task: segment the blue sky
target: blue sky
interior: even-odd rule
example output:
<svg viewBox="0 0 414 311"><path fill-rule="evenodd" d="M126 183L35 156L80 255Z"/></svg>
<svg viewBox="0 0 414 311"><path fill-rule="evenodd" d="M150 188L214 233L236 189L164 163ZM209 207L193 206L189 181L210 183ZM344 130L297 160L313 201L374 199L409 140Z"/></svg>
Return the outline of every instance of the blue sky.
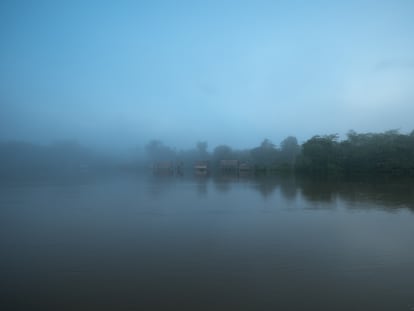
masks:
<svg viewBox="0 0 414 311"><path fill-rule="evenodd" d="M74 139L90 144L112 146L142 145L153 137L180 148L192 147L199 140L207 140L211 148L223 142L239 148L257 146L264 137L277 143L290 134L303 141L316 134L345 133L352 128L358 132L381 131L397 128L406 133L414 128L414 1L222 1L0 1L0 140L18 139L44 143L60 139Z"/></svg>

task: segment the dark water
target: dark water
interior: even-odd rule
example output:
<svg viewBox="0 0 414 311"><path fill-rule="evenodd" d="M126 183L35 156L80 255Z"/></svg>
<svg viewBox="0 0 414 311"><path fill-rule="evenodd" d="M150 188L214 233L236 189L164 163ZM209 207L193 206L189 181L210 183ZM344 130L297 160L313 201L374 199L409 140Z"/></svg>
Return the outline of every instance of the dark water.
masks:
<svg viewBox="0 0 414 311"><path fill-rule="evenodd" d="M118 176L113 177L6 185L0 186L0 310L414 310L414 183L403 181L337 182L281 178L238 178L231 176L210 178L138 176Z"/></svg>

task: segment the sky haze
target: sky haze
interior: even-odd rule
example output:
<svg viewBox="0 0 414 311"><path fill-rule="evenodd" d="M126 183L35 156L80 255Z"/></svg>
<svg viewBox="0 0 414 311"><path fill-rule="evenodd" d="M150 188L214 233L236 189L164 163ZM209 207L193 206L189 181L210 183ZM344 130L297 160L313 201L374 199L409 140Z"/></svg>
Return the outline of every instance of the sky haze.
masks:
<svg viewBox="0 0 414 311"><path fill-rule="evenodd" d="M208 140L210 148L223 143L240 148L256 146L266 137L277 143L289 135L295 135L301 143L315 134L339 133L343 135L350 129L360 132L375 132L393 129L409 132L414 129L414 1L394 1L69 1L1 1L0 8L0 140L23 140L41 143L62 139L74 139L86 144L120 148L137 144L143 146L149 139L159 139L178 148L193 147L198 140Z"/></svg>

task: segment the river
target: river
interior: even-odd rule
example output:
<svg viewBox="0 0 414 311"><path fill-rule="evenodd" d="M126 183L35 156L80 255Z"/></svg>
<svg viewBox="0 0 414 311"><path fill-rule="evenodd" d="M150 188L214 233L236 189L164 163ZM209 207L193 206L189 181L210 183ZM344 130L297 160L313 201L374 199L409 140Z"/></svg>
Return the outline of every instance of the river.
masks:
<svg viewBox="0 0 414 311"><path fill-rule="evenodd" d="M414 310L414 182L398 180L340 181L288 177L194 176L164 176L120 174L112 176L19 183L3 183L0 187L0 294L2 310Z"/></svg>

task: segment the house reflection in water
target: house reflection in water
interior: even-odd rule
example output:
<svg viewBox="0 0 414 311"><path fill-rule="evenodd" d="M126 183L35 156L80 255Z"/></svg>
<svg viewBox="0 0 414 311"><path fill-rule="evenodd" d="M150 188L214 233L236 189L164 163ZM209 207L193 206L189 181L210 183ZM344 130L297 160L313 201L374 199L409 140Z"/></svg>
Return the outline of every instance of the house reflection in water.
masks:
<svg viewBox="0 0 414 311"><path fill-rule="evenodd" d="M250 163L246 162L240 162L238 168L240 176L249 176L253 171L251 166Z"/></svg>
<svg viewBox="0 0 414 311"><path fill-rule="evenodd" d="M194 165L194 173L197 175L207 175L209 172L209 161L197 161Z"/></svg>

